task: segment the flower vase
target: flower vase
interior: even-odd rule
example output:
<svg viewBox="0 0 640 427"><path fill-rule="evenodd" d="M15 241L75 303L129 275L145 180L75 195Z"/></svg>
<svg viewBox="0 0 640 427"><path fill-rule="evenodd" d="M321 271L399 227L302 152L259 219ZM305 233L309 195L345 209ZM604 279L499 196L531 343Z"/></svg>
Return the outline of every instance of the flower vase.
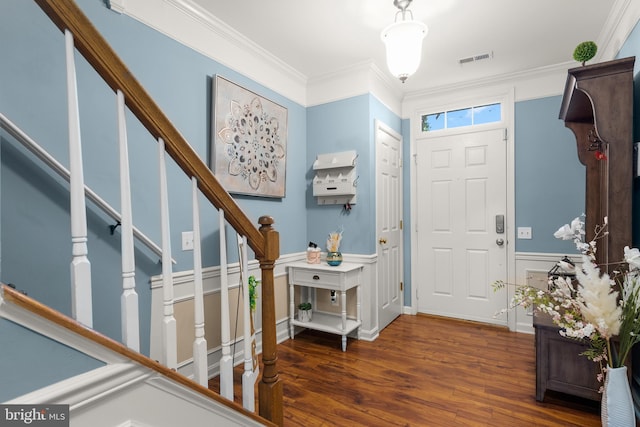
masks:
<svg viewBox="0 0 640 427"><path fill-rule="evenodd" d="M341 252L337 251L328 251L327 254L326 260L329 266L337 266L341 264L342 262L342 256Z"/></svg>
<svg viewBox="0 0 640 427"><path fill-rule="evenodd" d="M312 319L312 309L298 309L298 320L302 322L310 322Z"/></svg>
<svg viewBox="0 0 640 427"><path fill-rule="evenodd" d="M608 367L606 372L604 388L601 403L601 421L603 427L619 427L636 426L634 406L631 394L629 382L627 375L627 367L623 366L616 368Z"/></svg>

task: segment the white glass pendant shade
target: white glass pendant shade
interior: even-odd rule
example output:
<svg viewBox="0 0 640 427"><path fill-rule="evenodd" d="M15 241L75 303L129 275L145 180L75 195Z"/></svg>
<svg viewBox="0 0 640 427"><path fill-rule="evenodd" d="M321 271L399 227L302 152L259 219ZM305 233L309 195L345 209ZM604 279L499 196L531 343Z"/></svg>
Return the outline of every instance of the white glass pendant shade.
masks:
<svg viewBox="0 0 640 427"><path fill-rule="evenodd" d="M386 47L387 64L391 74L400 79L403 83L411 75L415 73L420 65L422 49L422 42L428 31L427 26L422 22L410 20L406 20L391 24L382 31L381 37Z"/></svg>

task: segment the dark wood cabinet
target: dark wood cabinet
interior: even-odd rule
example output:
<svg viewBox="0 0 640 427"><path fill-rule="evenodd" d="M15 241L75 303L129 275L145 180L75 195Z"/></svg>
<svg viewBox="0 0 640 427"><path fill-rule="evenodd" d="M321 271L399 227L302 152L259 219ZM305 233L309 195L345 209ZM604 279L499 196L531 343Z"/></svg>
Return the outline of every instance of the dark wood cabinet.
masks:
<svg viewBox="0 0 640 427"><path fill-rule="evenodd" d="M631 57L602 63L569 69L559 118L575 134L579 161L586 167L586 184L585 229L587 241L593 240L596 226L604 224L604 217L608 218L608 234L598 241L597 261L606 272L611 264L622 260L625 246L631 246L632 234L633 134L633 70L635 58Z"/></svg>
<svg viewBox="0 0 640 427"><path fill-rule="evenodd" d="M586 167L585 210L585 229L587 242L593 240L596 228L608 220L607 233L597 241L596 259L603 272L615 268L617 263L623 260L625 246L631 246L632 236L633 135L633 69L635 58L631 57L597 64L569 69L559 117L575 135L578 159ZM587 344L561 337L558 329L545 314L535 314L534 319L536 347L537 400L543 400L546 390L553 390L592 400L599 400L597 376L600 367L579 354L588 348Z"/></svg>
<svg viewBox="0 0 640 427"><path fill-rule="evenodd" d="M601 384L596 379L600 369L598 364L579 354L590 348L588 343L562 337L559 333L559 329L551 320L548 315L541 313L534 313L534 319L536 354L536 400L543 401L546 392L550 390L599 402L601 396L598 391Z"/></svg>

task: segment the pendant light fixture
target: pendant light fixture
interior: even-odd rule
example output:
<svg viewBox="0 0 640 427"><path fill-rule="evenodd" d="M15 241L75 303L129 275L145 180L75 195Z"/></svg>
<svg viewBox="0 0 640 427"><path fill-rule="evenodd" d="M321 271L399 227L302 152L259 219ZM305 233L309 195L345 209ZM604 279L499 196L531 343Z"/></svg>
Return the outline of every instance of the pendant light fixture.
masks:
<svg viewBox="0 0 640 427"><path fill-rule="evenodd" d="M400 10L396 13L395 22L386 27L381 34L381 38L386 47L387 64L390 72L404 83L406 79L417 71L421 61L422 42L428 31L427 26L423 23L418 21L414 21L412 12L407 9L412 0L394 0L394 5ZM401 13L401 20L398 22L398 17ZM408 12L410 18L406 17Z"/></svg>

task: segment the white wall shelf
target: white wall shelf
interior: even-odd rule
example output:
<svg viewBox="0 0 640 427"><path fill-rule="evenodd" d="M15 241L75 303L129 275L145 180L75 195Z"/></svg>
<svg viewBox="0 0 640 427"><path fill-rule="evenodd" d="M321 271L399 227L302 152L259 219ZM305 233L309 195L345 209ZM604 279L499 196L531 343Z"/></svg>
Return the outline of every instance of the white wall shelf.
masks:
<svg viewBox="0 0 640 427"><path fill-rule="evenodd" d="M317 199L318 204L354 204L356 201L356 186L357 182L356 165L357 152L354 150L342 152L325 154L318 155L312 167L316 172L313 182L313 194Z"/></svg>

